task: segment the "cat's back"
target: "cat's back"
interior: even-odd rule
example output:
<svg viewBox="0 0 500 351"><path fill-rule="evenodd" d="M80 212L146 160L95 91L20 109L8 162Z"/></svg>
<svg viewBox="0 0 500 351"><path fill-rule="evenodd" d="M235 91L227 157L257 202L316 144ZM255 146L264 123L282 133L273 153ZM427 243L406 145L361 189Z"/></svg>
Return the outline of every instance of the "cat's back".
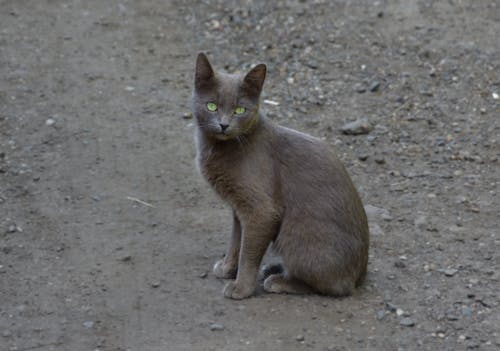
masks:
<svg viewBox="0 0 500 351"><path fill-rule="evenodd" d="M362 203L349 175L344 166L327 143L315 137L284 127L276 127L277 158L280 166L280 175L283 195L288 207L299 207L303 211L302 205L307 204L311 212L318 213L322 212L335 214L336 218L345 223L365 222L365 218Z"/></svg>
<svg viewBox="0 0 500 351"><path fill-rule="evenodd" d="M281 126L276 126L276 148L279 152L278 158L282 166L289 171L293 171L294 174L310 177L319 176L324 176L327 174L334 175L340 173L344 176L345 170L342 164L333 151L330 145L323 141L310 135L288 128Z"/></svg>

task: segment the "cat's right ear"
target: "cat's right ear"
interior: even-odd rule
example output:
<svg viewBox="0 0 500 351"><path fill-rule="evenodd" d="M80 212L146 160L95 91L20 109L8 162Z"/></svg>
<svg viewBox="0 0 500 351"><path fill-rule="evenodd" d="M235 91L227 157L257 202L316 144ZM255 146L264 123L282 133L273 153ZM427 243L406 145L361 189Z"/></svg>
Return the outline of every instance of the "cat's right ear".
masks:
<svg viewBox="0 0 500 351"><path fill-rule="evenodd" d="M215 76L214 72L208 60L207 56L203 53L199 53L196 61L195 80L195 89L200 90L209 86L213 83Z"/></svg>

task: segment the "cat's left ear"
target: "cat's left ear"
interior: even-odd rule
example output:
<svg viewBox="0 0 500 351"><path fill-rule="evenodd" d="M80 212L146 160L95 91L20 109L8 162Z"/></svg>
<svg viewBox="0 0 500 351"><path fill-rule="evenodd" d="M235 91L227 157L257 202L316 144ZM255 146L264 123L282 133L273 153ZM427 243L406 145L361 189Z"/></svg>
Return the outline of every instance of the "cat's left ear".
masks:
<svg viewBox="0 0 500 351"><path fill-rule="evenodd" d="M256 97L260 96L266 75L266 71L267 69L265 64L260 64L251 69L247 74L244 79L245 86L249 93Z"/></svg>

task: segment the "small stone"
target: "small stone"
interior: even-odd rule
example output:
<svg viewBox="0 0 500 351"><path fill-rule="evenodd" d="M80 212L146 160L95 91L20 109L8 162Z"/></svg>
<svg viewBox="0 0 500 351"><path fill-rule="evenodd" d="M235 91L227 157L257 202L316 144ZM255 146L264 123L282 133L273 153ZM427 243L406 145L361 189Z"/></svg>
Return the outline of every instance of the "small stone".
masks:
<svg viewBox="0 0 500 351"><path fill-rule="evenodd" d="M446 313L446 318L450 321L454 321L459 320L460 317L459 316L454 310L451 310Z"/></svg>
<svg viewBox="0 0 500 351"><path fill-rule="evenodd" d="M402 316L404 314L404 310L400 308L397 308L396 311L396 315L398 316Z"/></svg>
<svg viewBox="0 0 500 351"><path fill-rule="evenodd" d="M15 233L17 230L17 226L15 225L10 225L7 230L7 233Z"/></svg>
<svg viewBox="0 0 500 351"><path fill-rule="evenodd" d="M394 265L395 267L400 268L405 268L406 266L406 264L402 261L399 260L395 262Z"/></svg>
<svg viewBox="0 0 500 351"><path fill-rule="evenodd" d="M126 85L125 90L130 92L135 90L135 88L131 86L127 86Z"/></svg>
<svg viewBox="0 0 500 351"><path fill-rule="evenodd" d="M206 272L202 272L198 277L202 279L205 279L208 275L208 273Z"/></svg>
<svg viewBox="0 0 500 351"><path fill-rule="evenodd" d="M304 341L305 339L306 338L302 335L300 334L296 336L296 340L300 342Z"/></svg>
<svg viewBox="0 0 500 351"><path fill-rule="evenodd" d="M373 130L373 126L370 123L366 118L362 118L355 121L345 124L341 129L342 133L348 135L356 135L367 134Z"/></svg>
<svg viewBox="0 0 500 351"><path fill-rule="evenodd" d="M416 324L415 323L411 318L406 317L400 320L400 325L407 327L412 327Z"/></svg>
<svg viewBox="0 0 500 351"><path fill-rule="evenodd" d="M415 219L414 224L418 229L422 230L427 228L428 222L427 217L425 216L419 216L419 217Z"/></svg>
<svg viewBox="0 0 500 351"><path fill-rule="evenodd" d="M369 224L369 229L370 235L378 236L382 236L386 234L384 232L378 223L372 222L370 223Z"/></svg>
<svg viewBox="0 0 500 351"><path fill-rule="evenodd" d="M500 97L500 95L498 93L494 92L492 94L493 99L498 100Z"/></svg>
<svg viewBox="0 0 500 351"><path fill-rule="evenodd" d="M50 118L46 120L45 124L48 126L53 126L55 124L55 120L51 118Z"/></svg>
<svg viewBox="0 0 500 351"><path fill-rule="evenodd" d="M191 119L193 116L191 112L185 112L182 116L183 119Z"/></svg>
<svg viewBox="0 0 500 351"><path fill-rule="evenodd" d="M386 306L389 311L392 312L396 312L398 308L397 306L389 302L386 302Z"/></svg>
<svg viewBox="0 0 500 351"><path fill-rule="evenodd" d="M451 277L455 275L458 271L457 269L447 269L443 270L443 272L446 276Z"/></svg>
<svg viewBox="0 0 500 351"><path fill-rule="evenodd" d="M2 332L2 337L7 338L13 335L12 334L10 331L6 330Z"/></svg>
<svg viewBox="0 0 500 351"><path fill-rule="evenodd" d="M478 346L480 346L478 342L471 340L467 342L466 341L466 345L467 349L475 349L480 347Z"/></svg>
<svg viewBox="0 0 500 351"><path fill-rule="evenodd" d="M375 159L375 162L378 164L385 164L386 162L385 158L381 156L377 156Z"/></svg>
<svg viewBox="0 0 500 351"><path fill-rule="evenodd" d="M215 323L210 325L210 330L213 331L221 331L225 329L225 327L221 324L220 324Z"/></svg>
<svg viewBox="0 0 500 351"><path fill-rule="evenodd" d="M367 204L364 208L367 216L370 220L376 220L380 218L384 220L388 221L392 220L392 217L390 213L387 209L382 208Z"/></svg>
<svg viewBox="0 0 500 351"><path fill-rule="evenodd" d="M130 262L132 260L132 256L130 255L126 255L119 258L119 260L123 262Z"/></svg>
<svg viewBox="0 0 500 351"><path fill-rule="evenodd" d="M94 326L94 322L92 321L85 321L83 324L84 327L88 328L92 328Z"/></svg>
<svg viewBox="0 0 500 351"><path fill-rule="evenodd" d="M377 92L375 91L379 90L380 86L380 82L377 80L375 80L370 83L369 91L370 90L372 92Z"/></svg>
<svg viewBox="0 0 500 351"><path fill-rule="evenodd" d="M467 306L463 306L461 309L461 313L464 317L468 317L469 316L472 314L472 310Z"/></svg>
<svg viewBox="0 0 500 351"><path fill-rule="evenodd" d="M366 89L364 85L360 83L358 83L354 85L353 89L358 93L362 93L366 92Z"/></svg>
<svg viewBox="0 0 500 351"><path fill-rule="evenodd" d="M152 288L157 288L161 286L161 283L159 282L152 282L151 285Z"/></svg>
<svg viewBox="0 0 500 351"><path fill-rule="evenodd" d="M360 161L364 161L363 162L367 160L369 156L368 154L360 154L359 156L358 154L358 158Z"/></svg>
<svg viewBox="0 0 500 351"><path fill-rule="evenodd" d="M376 317L378 321L379 319L379 321L384 319L386 314L386 311L384 310L379 310L378 312L377 310Z"/></svg>
<svg viewBox="0 0 500 351"><path fill-rule="evenodd" d="M309 60L306 62L306 66L312 69L318 69L319 67L318 62L314 60Z"/></svg>

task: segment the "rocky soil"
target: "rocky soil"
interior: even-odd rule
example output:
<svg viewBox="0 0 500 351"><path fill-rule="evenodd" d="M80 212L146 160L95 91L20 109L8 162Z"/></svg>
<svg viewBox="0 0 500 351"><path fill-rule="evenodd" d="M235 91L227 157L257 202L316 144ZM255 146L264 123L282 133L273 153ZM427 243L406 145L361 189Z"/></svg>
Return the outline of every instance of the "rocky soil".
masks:
<svg viewBox="0 0 500 351"><path fill-rule="evenodd" d="M412 1L202 1L116 0L24 1L2 0L0 15L0 350L143 350L498 350L500 346L499 280L500 146L500 5L495 1L428 0ZM240 302L222 298L223 283L212 275L211 266L223 252L230 227L230 213L202 181L194 169L193 121L189 109L194 63L198 51L206 51L216 67L230 71L244 70L261 61L267 64L269 72L261 109L274 121L322 138L336 149L354 179L369 213L372 239L368 280L353 297L339 299L317 296L260 295Z"/></svg>

